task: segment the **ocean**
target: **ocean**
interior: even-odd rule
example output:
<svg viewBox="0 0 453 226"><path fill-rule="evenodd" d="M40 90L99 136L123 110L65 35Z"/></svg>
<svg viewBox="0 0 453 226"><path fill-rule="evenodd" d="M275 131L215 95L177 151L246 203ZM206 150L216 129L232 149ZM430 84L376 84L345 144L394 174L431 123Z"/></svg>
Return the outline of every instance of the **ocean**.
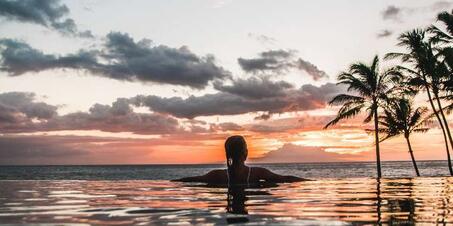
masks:
<svg viewBox="0 0 453 226"><path fill-rule="evenodd" d="M248 187L234 187L230 188L194 183L173 182L169 180L185 176L198 175L223 166L219 165L125 165L103 166L0 166L0 225L75 225L79 226L92 225L224 225L228 224L243 225L389 225L437 224L446 225L453 223L453 177L449 177L445 161L419 161L421 177L413 177L414 173L410 162L383 162L383 179L372 178L375 174L375 164L371 162L337 163L265 164L259 164L278 173L296 175L314 180L294 183L270 184Z"/></svg>
<svg viewBox="0 0 453 226"><path fill-rule="evenodd" d="M0 180L168 180L190 176L201 175L213 169L225 168L225 165L207 164L199 165L97 165L63 166L0 166ZM277 173L287 175L293 175L306 178L343 178L376 177L376 166L375 162L340 162L338 163L288 163L266 164L250 164L253 166L260 166L265 167ZM411 161L388 161L382 163L382 168L383 176L392 178L411 177L415 175ZM417 161L421 176L449 176L447 161Z"/></svg>

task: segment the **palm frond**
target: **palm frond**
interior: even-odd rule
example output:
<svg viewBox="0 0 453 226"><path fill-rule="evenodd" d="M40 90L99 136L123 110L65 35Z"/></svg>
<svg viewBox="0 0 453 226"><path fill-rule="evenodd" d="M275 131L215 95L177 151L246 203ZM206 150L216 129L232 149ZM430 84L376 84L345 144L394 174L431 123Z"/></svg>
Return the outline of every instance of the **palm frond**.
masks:
<svg viewBox="0 0 453 226"><path fill-rule="evenodd" d="M355 116L361 112L364 105L362 104L360 104L353 107L342 107L339 111L336 117L328 123L327 124L324 128L325 129L336 124L341 120L351 118Z"/></svg>
<svg viewBox="0 0 453 226"><path fill-rule="evenodd" d="M361 102L362 103L364 102L364 98L362 97L346 94L340 94L336 96L328 103L331 105L343 104L347 102L352 102L357 103Z"/></svg>

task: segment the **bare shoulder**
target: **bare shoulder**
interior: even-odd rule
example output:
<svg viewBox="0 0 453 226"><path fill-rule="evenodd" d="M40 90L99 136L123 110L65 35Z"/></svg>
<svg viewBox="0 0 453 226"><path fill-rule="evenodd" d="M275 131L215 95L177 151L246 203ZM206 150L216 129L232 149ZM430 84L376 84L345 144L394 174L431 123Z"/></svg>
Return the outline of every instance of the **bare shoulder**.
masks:
<svg viewBox="0 0 453 226"><path fill-rule="evenodd" d="M221 177L226 176L226 170L224 169L215 169L217 170L212 170L205 175L205 176L212 177Z"/></svg>
<svg viewBox="0 0 453 226"><path fill-rule="evenodd" d="M273 173L268 169L261 167L251 167L251 169L253 173L253 175L255 175L259 177L259 178L266 177L264 176L268 175Z"/></svg>
<svg viewBox="0 0 453 226"><path fill-rule="evenodd" d="M261 167L252 167L250 168L254 171L252 172L261 173L266 173L271 172L271 171L265 168Z"/></svg>
<svg viewBox="0 0 453 226"><path fill-rule="evenodd" d="M199 176L187 177L174 180L172 181L187 182L193 182L212 183L222 183L227 180L226 177L226 171L221 169L217 169L219 170L213 170L201 176Z"/></svg>
<svg viewBox="0 0 453 226"><path fill-rule="evenodd" d="M287 182L292 182L305 181L308 179L301 178L294 176L281 175L273 172L271 170L261 167L254 167L252 168L253 174L254 174L256 179L260 180L264 180L270 182L275 182L279 183L280 182L284 183Z"/></svg>
<svg viewBox="0 0 453 226"><path fill-rule="evenodd" d="M209 183L226 183L227 179L227 174L225 169L217 169L209 172L205 175L203 176L204 182Z"/></svg>

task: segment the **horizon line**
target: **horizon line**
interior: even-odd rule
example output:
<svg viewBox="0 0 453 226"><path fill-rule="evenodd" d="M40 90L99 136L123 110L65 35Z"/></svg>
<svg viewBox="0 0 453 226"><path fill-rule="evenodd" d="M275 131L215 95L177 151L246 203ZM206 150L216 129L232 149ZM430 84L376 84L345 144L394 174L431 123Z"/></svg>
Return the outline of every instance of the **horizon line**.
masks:
<svg viewBox="0 0 453 226"><path fill-rule="evenodd" d="M186 166L201 165L224 165L224 162L215 162L213 163L151 163L117 164L0 164L0 167L15 167L22 166L26 167L41 166L181 166L188 165ZM332 164L341 163L375 163L375 161L333 161L331 162L252 162L248 163L249 165L270 164L325 164L334 163ZM440 161L444 161L448 162L448 160L438 159L431 160L420 160L416 162L427 162ZM380 162L411 162L411 160L386 160Z"/></svg>

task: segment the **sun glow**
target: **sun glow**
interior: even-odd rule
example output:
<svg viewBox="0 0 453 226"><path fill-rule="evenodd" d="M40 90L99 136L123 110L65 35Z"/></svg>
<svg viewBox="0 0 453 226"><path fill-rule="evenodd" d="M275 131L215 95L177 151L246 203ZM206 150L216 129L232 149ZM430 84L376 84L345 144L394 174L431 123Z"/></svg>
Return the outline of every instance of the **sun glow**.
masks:
<svg viewBox="0 0 453 226"><path fill-rule="evenodd" d="M319 147L323 147L326 152L333 152L345 154L347 153L350 154L364 152L369 151L373 143L373 136L360 129L349 129L347 130L343 129L341 130L335 129L333 130L324 130L312 131L300 132L296 137L298 140L290 142L293 144L303 146Z"/></svg>

